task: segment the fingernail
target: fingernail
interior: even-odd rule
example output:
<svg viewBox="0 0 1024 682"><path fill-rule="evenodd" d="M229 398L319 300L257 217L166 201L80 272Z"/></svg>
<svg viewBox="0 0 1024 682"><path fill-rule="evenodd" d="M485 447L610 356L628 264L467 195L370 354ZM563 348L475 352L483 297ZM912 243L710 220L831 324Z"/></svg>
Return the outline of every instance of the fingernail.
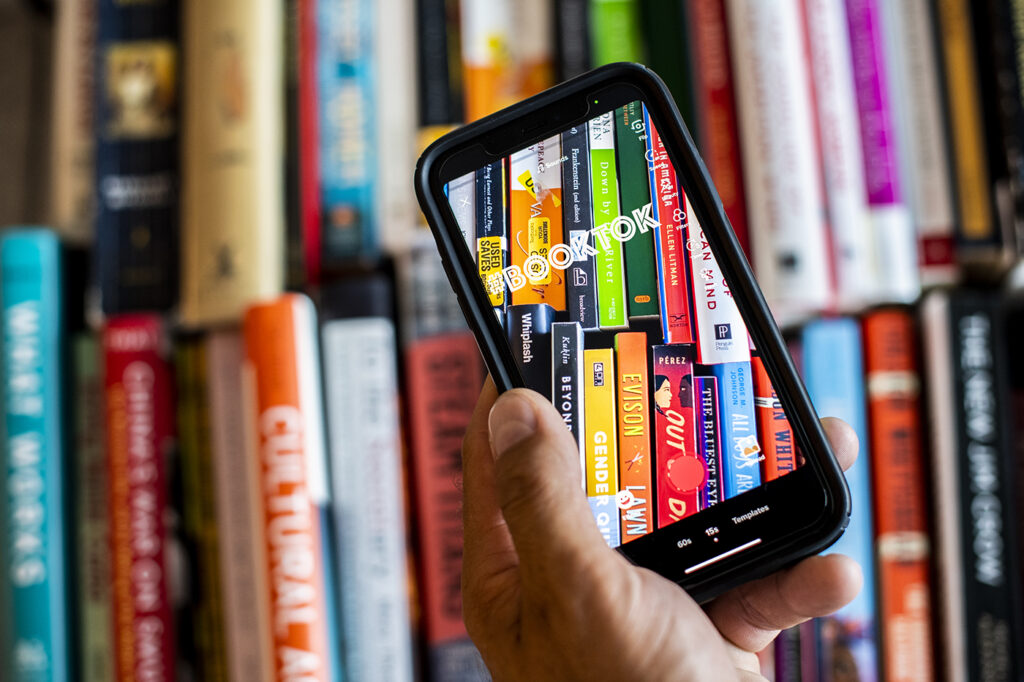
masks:
<svg viewBox="0 0 1024 682"><path fill-rule="evenodd" d="M489 429L492 448L497 458L519 443L531 436L536 430L536 415L533 407L528 400L513 394L506 394L498 398L491 410L489 416Z"/></svg>

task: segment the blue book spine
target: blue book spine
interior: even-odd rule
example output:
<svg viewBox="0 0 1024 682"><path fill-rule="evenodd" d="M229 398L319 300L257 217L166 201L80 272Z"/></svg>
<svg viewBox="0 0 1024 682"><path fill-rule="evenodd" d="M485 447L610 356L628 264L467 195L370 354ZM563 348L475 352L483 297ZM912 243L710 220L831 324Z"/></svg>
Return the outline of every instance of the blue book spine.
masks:
<svg viewBox="0 0 1024 682"><path fill-rule="evenodd" d="M3 679L27 682L72 678L75 672L70 659L68 629L73 621L65 559L68 544L64 501L66 494L62 440L62 311L60 246L55 235L40 228L8 231L0 241L0 299L3 311L2 330L4 413L3 486L3 566L0 587L6 591L7 619L11 633L0 656Z"/></svg>
<svg viewBox="0 0 1024 682"><path fill-rule="evenodd" d="M320 192L323 214L321 258L323 267L330 270L359 258L373 255L377 249L375 200L376 186L376 139L373 54L374 0L317 0L316 79L318 103Z"/></svg>
<svg viewBox="0 0 1024 682"><path fill-rule="evenodd" d="M859 563L863 571L864 587L853 601L834 615L822 620L819 629L822 664L827 667L838 651L844 649L852 655L861 682L870 682L876 679L877 655L875 640L876 617L870 480L866 404L860 330L855 320L847 318L815 320L804 328L802 336L804 376L809 395L819 415L837 417L847 422L856 432L860 445L859 457L846 474L852 500L852 515L845 533L829 551L848 555Z"/></svg>
<svg viewBox="0 0 1024 682"><path fill-rule="evenodd" d="M757 439L757 433L754 409L753 378L749 360L706 365L707 372L717 380L721 442L721 467L723 499L728 499L759 486L761 482L760 467L761 454Z"/></svg>
<svg viewBox="0 0 1024 682"><path fill-rule="evenodd" d="M616 502L616 497L612 495L588 496L588 501L599 530L609 547L617 547L621 544L620 529L620 514Z"/></svg>

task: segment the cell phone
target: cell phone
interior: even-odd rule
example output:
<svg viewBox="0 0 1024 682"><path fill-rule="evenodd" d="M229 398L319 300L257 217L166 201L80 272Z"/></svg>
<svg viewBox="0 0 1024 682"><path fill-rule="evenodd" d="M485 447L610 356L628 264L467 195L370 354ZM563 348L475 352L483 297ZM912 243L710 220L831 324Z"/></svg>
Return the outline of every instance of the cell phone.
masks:
<svg viewBox="0 0 1024 682"><path fill-rule="evenodd" d="M841 535L849 519L850 499L844 478L703 163L666 86L650 69L624 62L601 67L437 139L421 156L416 171L417 196L437 243L443 264L498 390L528 386L552 399L578 444L585 491L605 540L631 561L678 583L700 602L826 548Z"/></svg>

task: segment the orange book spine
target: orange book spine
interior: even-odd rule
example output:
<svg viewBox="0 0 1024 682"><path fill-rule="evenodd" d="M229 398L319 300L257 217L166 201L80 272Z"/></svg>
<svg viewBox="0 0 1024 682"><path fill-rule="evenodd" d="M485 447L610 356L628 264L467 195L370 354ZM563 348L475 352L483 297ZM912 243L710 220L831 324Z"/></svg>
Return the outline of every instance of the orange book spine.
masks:
<svg viewBox="0 0 1024 682"><path fill-rule="evenodd" d="M773 480L793 470L798 466L792 428L773 387L761 357L755 354L750 358L753 372L755 412L760 443L764 457L762 462L764 481Z"/></svg>
<svg viewBox="0 0 1024 682"><path fill-rule="evenodd" d="M619 489L618 502L621 524L621 539L623 544L654 531L653 514L651 437L650 386L647 363L647 341L645 332L623 332L615 336L616 356L619 457Z"/></svg>
<svg viewBox="0 0 1024 682"><path fill-rule="evenodd" d="M902 309L887 309L868 314L863 321L868 401L876 550L877 554L881 636L885 678L893 682L907 682L932 679L932 646L929 559L930 555L926 505L919 375L916 365L916 340L911 315Z"/></svg>
<svg viewBox="0 0 1024 682"><path fill-rule="evenodd" d="M271 641L265 644L273 651L275 679L327 682L332 679L328 641L328 614L325 596L325 552L322 546L321 510L327 500L322 416L317 379L315 322L312 304L305 296L289 294L246 310L243 329L245 349L244 381L250 401L250 436L256 449L251 456L258 458L262 515L257 542L262 545L265 556L264 565L270 596Z"/></svg>

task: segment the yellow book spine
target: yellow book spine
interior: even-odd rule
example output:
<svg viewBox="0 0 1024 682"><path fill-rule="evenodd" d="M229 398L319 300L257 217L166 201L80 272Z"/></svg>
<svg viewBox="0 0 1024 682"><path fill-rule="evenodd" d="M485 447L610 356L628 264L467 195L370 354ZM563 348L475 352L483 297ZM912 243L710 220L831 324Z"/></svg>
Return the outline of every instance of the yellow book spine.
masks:
<svg viewBox="0 0 1024 682"><path fill-rule="evenodd" d="M614 355L613 349L592 349L584 351L584 399L586 443L585 452L587 495L591 497L608 495L615 496L618 491L617 422Z"/></svg>

